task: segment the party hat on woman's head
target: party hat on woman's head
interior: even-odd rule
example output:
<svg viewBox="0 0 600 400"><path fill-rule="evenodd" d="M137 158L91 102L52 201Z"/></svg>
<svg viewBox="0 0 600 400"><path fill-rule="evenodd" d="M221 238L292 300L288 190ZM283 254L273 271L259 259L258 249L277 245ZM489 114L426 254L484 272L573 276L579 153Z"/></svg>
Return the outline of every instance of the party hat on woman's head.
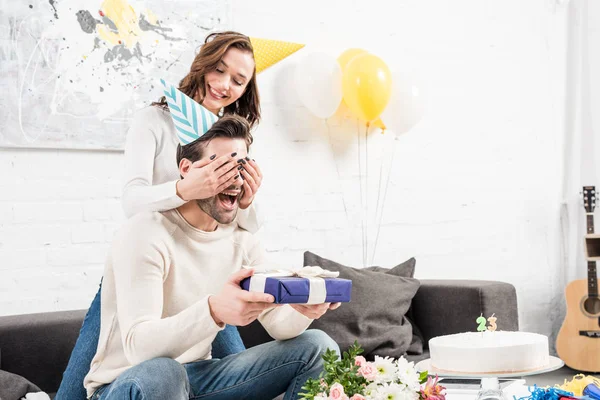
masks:
<svg viewBox="0 0 600 400"><path fill-rule="evenodd" d="M164 79L160 79L164 92L168 106L170 110L170 114L175 126L177 135L181 145L186 145L194 141L207 132L214 123L218 120L217 116L179 90L174 85L167 83Z"/></svg>
<svg viewBox="0 0 600 400"><path fill-rule="evenodd" d="M305 46L304 44L293 43L275 40L250 37L251 42L254 50L254 56L256 64L256 73L259 73L287 57Z"/></svg>

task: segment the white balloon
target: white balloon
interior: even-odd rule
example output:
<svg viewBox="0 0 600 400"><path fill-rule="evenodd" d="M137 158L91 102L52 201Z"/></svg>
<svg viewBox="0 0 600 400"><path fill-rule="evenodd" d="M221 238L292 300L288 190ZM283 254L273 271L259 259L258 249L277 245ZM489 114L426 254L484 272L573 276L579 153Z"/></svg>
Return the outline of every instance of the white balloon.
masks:
<svg viewBox="0 0 600 400"><path fill-rule="evenodd" d="M296 67L294 80L296 90L303 105L319 118L329 118L337 111L342 99L342 75L341 68L336 58L325 53L315 52L307 55L300 61Z"/></svg>
<svg viewBox="0 0 600 400"><path fill-rule="evenodd" d="M408 131L412 128L421 120L425 110L425 94L422 85L419 84L415 76L407 72L396 70L392 71L392 95L386 108L380 116L387 129L396 135L400 135Z"/></svg>

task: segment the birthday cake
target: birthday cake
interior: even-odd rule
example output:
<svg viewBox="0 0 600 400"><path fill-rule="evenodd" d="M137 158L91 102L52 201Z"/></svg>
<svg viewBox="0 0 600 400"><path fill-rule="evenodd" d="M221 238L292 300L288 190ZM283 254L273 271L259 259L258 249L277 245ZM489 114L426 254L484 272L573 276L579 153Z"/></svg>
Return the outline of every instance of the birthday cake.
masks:
<svg viewBox="0 0 600 400"><path fill-rule="evenodd" d="M486 331L482 332L469 332L436 337L429 340L431 367L441 371L467 373L507 373L531 371L547 366L550 362L548 340L547 336L525 332L497 331Z"/></svg>

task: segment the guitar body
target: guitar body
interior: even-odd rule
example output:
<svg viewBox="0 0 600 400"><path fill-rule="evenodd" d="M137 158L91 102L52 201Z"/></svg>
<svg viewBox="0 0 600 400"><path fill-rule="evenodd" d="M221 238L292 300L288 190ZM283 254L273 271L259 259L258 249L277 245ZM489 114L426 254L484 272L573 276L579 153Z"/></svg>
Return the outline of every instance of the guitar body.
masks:
<svg viewBox="0 0 600 400"><path fill-rule="evenodd" d="M596 194L594 186L584 186L582 191L584 207L586 212L586 247L587 269L588 275L587 279L577 280L570 282L565 289L565 293L567 308L566 316L556 340L556 349L559 356L570 368L581 371L590 372L600 372L600 297L598 291L598 286L596 266L596 260L600 259L594 252L595 248L592 243L592 239L595 239L593 214L596 203Z"/></svg>
<svg viewBox="0 0 600 400"><path fill-rule="evenodd" d="M600 298L588 297L588 283L586 279L571 281L565 289L567 307L565 319L556 339L556 349L559 356L570 368L581 371L590 372L600 372L600 337L590 337L579 332L600 332Z"/></svg>

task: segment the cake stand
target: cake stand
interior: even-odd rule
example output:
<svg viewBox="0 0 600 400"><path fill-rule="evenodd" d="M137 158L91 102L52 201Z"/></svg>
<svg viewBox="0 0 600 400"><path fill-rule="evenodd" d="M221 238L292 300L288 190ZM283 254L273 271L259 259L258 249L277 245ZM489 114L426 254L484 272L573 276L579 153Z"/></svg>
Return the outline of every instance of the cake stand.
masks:
<svg viewBox="0 0 600 400"><path fill-rule="evenodd" d="M450 378L464 378L480 380L481 384L480 389L477 395L477 400L508 400L499 385L498 378L520 378L550 372L562 367L565 363L560 359L553 356L549 356L549 364L543 367L534 370L506 373L480 373L476 374L470 373L451 372L437 369L431 365L431 359L422 360L415 365L418 372L427 371L429 375Z"/></svg>

